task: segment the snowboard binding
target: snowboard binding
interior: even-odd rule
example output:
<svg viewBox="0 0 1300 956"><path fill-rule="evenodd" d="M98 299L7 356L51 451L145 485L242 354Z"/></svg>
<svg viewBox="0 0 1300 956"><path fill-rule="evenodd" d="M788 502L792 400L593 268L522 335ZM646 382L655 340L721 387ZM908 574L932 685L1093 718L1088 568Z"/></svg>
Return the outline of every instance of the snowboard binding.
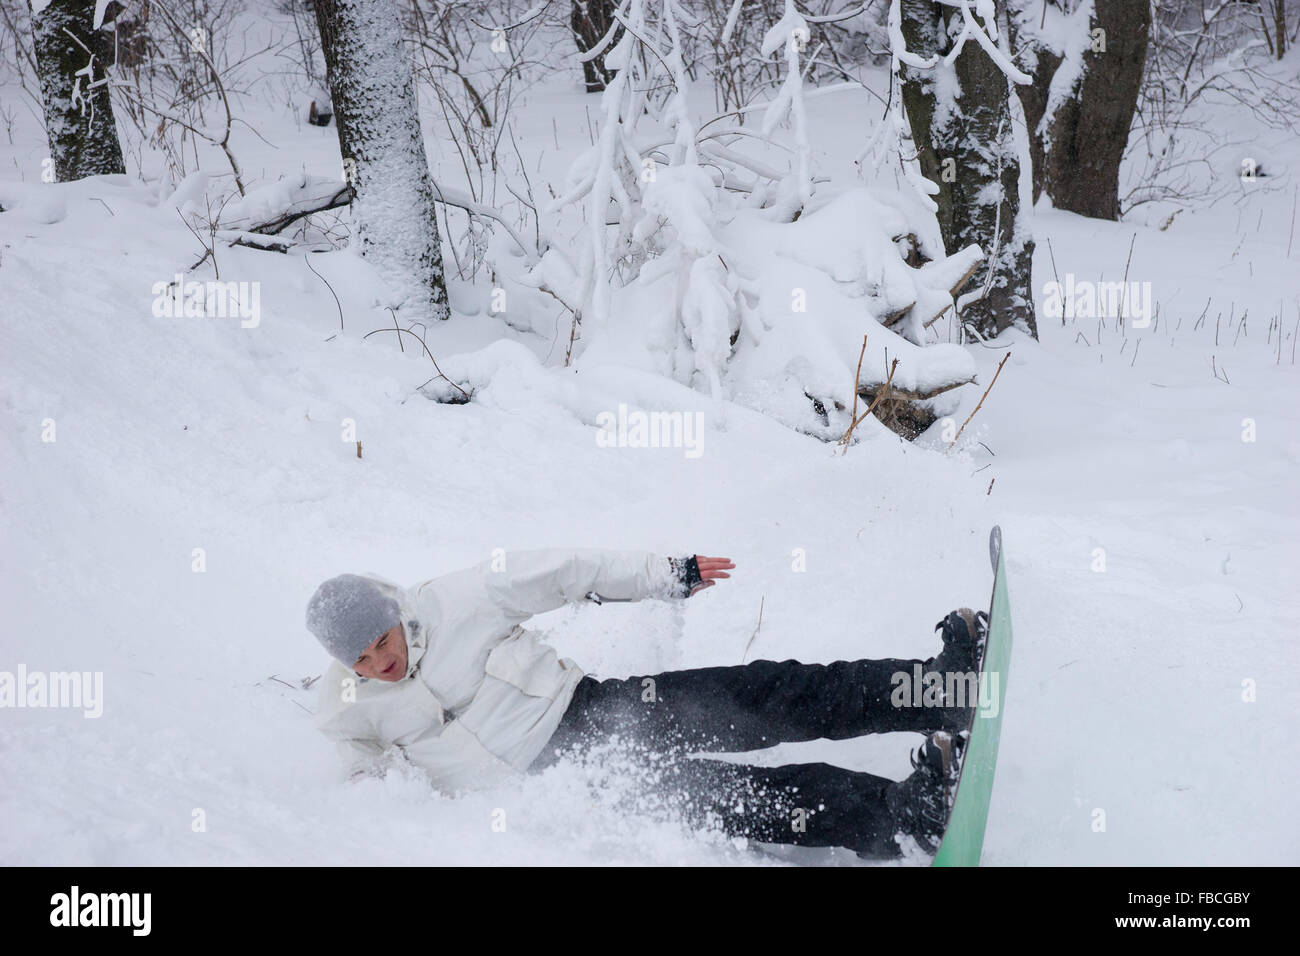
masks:
<svg viewBox="0 0 1300 956"><path fill-rule="evenodd" d="M960 773L960 763L965 742L961 735L944 731L936 731L929 736L921 748L909 757L914 772L898 785L891 802L897 815L898 829L915 840L928 853L938 847L947 827Z"/></svg>

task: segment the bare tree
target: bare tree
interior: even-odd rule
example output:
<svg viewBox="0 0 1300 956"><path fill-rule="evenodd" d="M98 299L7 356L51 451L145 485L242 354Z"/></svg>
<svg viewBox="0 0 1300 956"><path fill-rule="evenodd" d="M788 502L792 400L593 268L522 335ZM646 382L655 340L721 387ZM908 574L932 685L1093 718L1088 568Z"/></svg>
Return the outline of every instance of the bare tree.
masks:
<svg viewBox="0 0 1300 956"><path fill-rule="evenodd" d="M1143 79L1151 22L1149 0L1025 0L1012 0L1008 7L1008 37L1019 61L1035 81L1016 89L1026 117L1032 163L1034 200L1046 192L1055 207L1093 218L1117 220L1120 214L1119 173Z"/></svg>
<svg viewBox="0 0 1300 956"><path fill-rule="evenodd" d="M99 174L125 173L125 167L110 98L106 68L112 62L112 42L96 20L96 0L54 0L32 14L34 49L53 167L58 181L65 182Z"/></svg>
<svg viewBox="0 0 1300 956"><path fill-rule="evenodd" d="M929 186L946 251L951 255L970 245L979 245L986 258L974 277L978 288L958 303L963 321L984 335L995 335L1015 324L1037 336L1031 277L1033 238L1018 201L1019 162L1013 136L1008 78L1028 82L995 47L996 22L980 22L968 3L953 4L939 0L895 0L899 18L894 41L902 101L922 174Z"/></svg>
<svg viewBox="0 0 1300 956"><path fill-rule="evenodd" d="M617 5L615 0L571 0L572 6L570 24L580 54L585 54L594 49L615 24L615 12ZM613 71L606 66L604 50L583 61L586 92L602 92L613 76Z"/></svg>
<svg viewBox="0 0 1300 956"><path fill-rule="evenodd" d="M403 24L394 0L314 0L346 178L353 187L352 219L361 251L400 292L403 307L441 320L450 317L435 209L435 195L424 148L410 64L405 50Z"/></svg>

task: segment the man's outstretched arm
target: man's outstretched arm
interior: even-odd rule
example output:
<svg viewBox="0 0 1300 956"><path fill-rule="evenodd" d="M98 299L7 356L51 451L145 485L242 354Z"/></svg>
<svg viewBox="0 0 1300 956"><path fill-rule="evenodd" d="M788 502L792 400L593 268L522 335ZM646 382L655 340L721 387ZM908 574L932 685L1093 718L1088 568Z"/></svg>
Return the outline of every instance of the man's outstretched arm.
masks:
<svg viewBox="0 0 1300 956"><path fill-rule="evenodd" d="M570 551L554 550L507 552L499 558L480 565L487 591L494 603L506 610L524 616L541 613L584 599L593 592L603 600L626 601L653 598L684 598L729 576L725 570L735 567L729 559L698 556L671 558L649 552L579 549Z"/></svg>

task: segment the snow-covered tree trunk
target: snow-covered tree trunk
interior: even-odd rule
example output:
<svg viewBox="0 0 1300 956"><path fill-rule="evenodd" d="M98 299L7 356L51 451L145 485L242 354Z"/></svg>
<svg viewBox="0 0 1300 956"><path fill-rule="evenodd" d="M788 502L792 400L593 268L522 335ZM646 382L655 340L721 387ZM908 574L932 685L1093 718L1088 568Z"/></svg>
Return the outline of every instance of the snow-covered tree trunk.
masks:
<svg viewBox="0 0 1300 956"><path fill-rule="evenodd" d="M362 255L373 264L398 291L403 310L441 319L450 317L435 209L435 194L426 159L410 65L404 46L402 23L394 0L314 0L338 131L345 178L353 186L352 219Z"/></svg>
<svg viewBox="0 0 1300 956"><path fill-rule="evenodd" d="M1117 220L1120 214L1118 189L1119 167L1126 145L1142 81L1150 29L1150 0L1012 0L1008 8L1008 37L1020 63L1034 78L1034 83L1016 87L1024 110L1032 159L1034 200L1046 192L1055 207L1093 218Z"/></svg>
<svg viewBox="0 0 1300 956"><path fill-rule="evenodd" d="M974 275L975 290L960 301L963 321L988 337L1016 324L1037 337L1030 268L1035 243L1018 199L1019 161L1014 141L1007 73L1017 73L1000 55L985 30L997 36L989 0L976 0L977 12L968 3L954 4L929 0L895 0L893 19L906 46L906 54L897 60L901 95L923 176L937 188L931 193L946 251L951 255L976 243L987 257Z"/></svg>
<svg viewBox="0 0 1300 956"><path fill-rule="evenodd" d="M99 174L125 173L109 92L106 68L113 60L113 44L108 32L96 28L96 0L53 0L42 6L42 0L33 0L32 29L46 127L55 176L61 183Z"/></svg>
<svg viewBox="0 0 1300 956"><path fill-rule="evenodd" d="M614 15L617 5L615 0L572 0L570 24L579 52L584 55L595 49L615 23ZM614 72L606 65L604 52L600 51L582 61L587 93L604 91Z"/></svg>

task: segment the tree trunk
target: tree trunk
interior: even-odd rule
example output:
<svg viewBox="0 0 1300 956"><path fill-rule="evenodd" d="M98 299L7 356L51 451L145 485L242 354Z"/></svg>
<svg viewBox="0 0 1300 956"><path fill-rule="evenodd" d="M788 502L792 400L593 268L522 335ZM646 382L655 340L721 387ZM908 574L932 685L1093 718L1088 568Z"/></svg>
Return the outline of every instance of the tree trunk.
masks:
<svg viewBox="0 0 1300 956"><path fill-rule="evenodd" d="M1007 77L975 40L968 40L951 66L941 62L929 70L900 63L900 89L923 176L940 187L934 199L945 249L949 256L971 244L978 244L986 258L974 275L974 288L987 290L982 299L966 304L961 317L985 336L993 336L1016 324L1037 338L1031 270L1034 242L1018 198L1019 163L1014 142ZM960 32L961 10L930 0L901 0L902 29L908 50L922 57L946 53L950 46L950 25Z"/></svg>
<svg viewBox="0 0 1300 956"><path fill-rule="evenodd" d="M1149 0L1095 0L1090 22L1076 24L1076 30L1088 29L1090 36L1073 38L1065 44L1083 52L1067 55L1048 46L1037 31L1044 15L1039 0L1020 0L1008 15L1008 40L1025 62L1023 69L1034 77L1034 84L1017 87L1028 129L1032 163L1034 201L1046 192L1055 207L1093 218L1117 220L1120 214L1118 190L1119 168L1127 142L1144 70L1150 30ZM1079 0L1046 0L1054 20L1077 9ZM1074 81L1062 84L1059 80L1072 73Z"/></svg>
<svg viewBox="0 0 1300 956"><path fill-rule="evenodd" d="M572 0L571 27L579 52L585 53L596 45L607 32L614 22L615 0ZM603 53L583 63L586 92L602 92L613 75L613 71L606 67Z"/></svg>
<svg viewBox="0 0 1300 956"><path fill-rule="evenodd" d="M32 14L32 27L46 129L56 178L62 183L100 174L126 173L116 129L105 69L113 61L113 44L107 31L93 29L95 0L52 0L46 7Z"/></svg>
<svg viewBox="0 0 1300 956"><path fill-rule="evenodd" d="M346 179L353 186L352 221L361 252L396 289L403 309L441 319L450 317L436 217L434 191L424 148L411 69L405 49L402 23L393 0L314 0Z"/></svg>
<svg viewBox="0 0 1300 956"><path fill-rule="evenodd" d="M1284 0L1273 0L1273 7L1276 38L1276 58L1282 61L1287 51L1286 17Z"/></svg>

